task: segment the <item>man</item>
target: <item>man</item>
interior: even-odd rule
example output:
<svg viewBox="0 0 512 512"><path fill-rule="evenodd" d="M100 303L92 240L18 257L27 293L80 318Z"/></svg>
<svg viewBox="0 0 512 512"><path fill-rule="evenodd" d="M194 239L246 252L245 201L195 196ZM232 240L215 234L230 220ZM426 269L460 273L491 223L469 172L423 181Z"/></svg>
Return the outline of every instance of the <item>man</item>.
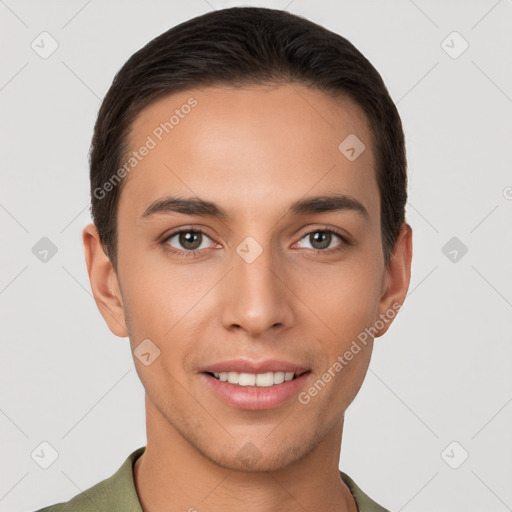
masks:
<svg viewBox="0 0 512 512"><path fill-rule="evenodd" d="M404 138L399 115L378 72L348 40L304 19L280 10L247 7L218 10L181 24L158 37L134 54L117 74L99 112L91 148L90 168L93 221L82 233L92 291L101 314L115 336L129 337L136 369L146 391L147 445L134 451L114 475L65 503L47 507L43 511L251 511L386 511L363 492L347 474L338 470L345 411L361 387L370 362L374 339L386 333L408 291L412 253L412 232L404 217L407 185Z"/></svg>

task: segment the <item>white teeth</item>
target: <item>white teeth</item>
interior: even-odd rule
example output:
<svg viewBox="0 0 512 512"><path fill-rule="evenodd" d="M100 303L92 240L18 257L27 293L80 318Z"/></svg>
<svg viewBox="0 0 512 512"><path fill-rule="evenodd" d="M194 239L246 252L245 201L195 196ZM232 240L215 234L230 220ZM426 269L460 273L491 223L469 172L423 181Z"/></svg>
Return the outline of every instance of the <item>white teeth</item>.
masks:
<svg viewBox="0 0 512 512"><path fill-rule="evenodd" d="M274 376L273 372L266 372L268 373L261 374L257 374L255 377L255 384L258 386L264 387L268 387L274 385Z"/></svg>
<svg viewBox="0 0 512 512"><path fill-rule="evenodd" d="M274 374L274 384L280 384L284 382L285 380L285 372L277 372L275 373ZM293 379L293 375L292 373L292 377Z"/></svg>
<svg viewBox="0 0 512 512"><path fill-rule="evenodd" d="M227 372L227 381L233 384L238 384L239 382L239 374L236 372Z"/></svg>
<svg viewBox="0 0 512 512"><path fill-rule="evenodd" d="M254 374L244 373L240 373L238 379L238 385L243 386L255 386L256 382L256 375Z"/></svg>
<svg viewBox="0 0 512 512"><path fill-rule="evenodd" d="M212 374L219 380L233 384L237 384L241 386L245 386L268 387L288 381L292 380L294 377L294 372L268 372L260 374L243 373L233 372L221 372Z"/></svg>

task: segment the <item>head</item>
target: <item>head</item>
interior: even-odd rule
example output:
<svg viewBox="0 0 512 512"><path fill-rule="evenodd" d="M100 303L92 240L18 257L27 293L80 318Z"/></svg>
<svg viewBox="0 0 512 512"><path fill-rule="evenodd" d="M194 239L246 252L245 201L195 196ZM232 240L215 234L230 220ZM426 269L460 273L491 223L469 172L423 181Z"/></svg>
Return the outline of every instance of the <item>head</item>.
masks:
<svg viewBox="0 0 512 512"><path fill-rule="evenodd" d="M208 13L172 28L135 53L118 72L100 108L89 155L93 223L83 229L86 259L95 300L113 334L129 337L136 367L144 386L153 424L178 433L211 461L226 467L265 470L287 466L341 433L344 412L359 390L369 365L374 339L387 331L407 293L412 253L411 229L405 221L407 182L404 137L399 115L378 72L348 40L305 19L283 11L260 8L231 8ZM210 391L204 370L215 363L242 358L254 361L276 359L307 367L307 383L301 396L272 408L258 411L229 406ZM238 455L250 442L260 453L249 462ZM136 355L139 345L151 354L144 364Z"/></svg>

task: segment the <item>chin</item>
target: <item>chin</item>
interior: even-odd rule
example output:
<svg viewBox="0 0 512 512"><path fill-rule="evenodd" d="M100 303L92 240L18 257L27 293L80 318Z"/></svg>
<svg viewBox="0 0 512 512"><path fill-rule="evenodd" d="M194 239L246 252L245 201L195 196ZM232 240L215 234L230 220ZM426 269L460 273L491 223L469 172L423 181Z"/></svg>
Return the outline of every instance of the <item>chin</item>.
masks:
<svg viewBox="0 0 512 512"><path fill-rule="evenodd" d="M257 445L249 441L240 446L242 447L233 452L233 444L225 447L225 451L218 452L210 455L204 453L211 461L220 466L230 470L242 472L265 472L281 470L292 464L302 457L306 455L306 451L304 443L299 443L296 445L285 446L281 445L275 452L268 446L264 449L259 449Z"/></svg>

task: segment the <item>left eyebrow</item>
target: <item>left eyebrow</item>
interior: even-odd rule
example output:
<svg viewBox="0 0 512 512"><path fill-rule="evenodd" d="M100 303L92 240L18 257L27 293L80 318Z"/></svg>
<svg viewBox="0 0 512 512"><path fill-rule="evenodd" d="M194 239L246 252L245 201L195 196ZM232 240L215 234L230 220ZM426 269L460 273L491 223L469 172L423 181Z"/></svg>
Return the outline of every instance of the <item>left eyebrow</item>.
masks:
<svg viewBox="0 0 512 512"><path fill-rule="evenodd" d="M369 215L367 210L363 204L358 200L351 196L343 194L329 194L320 196L312 197L297 201L291 205L288 214L299 215L319 213L341 211L354 211L369 221Z"/></svg>
<svg viewBox="0 0 512 512"><path fill-rule="evenodd" d="M183 198L172 196L168 196L156 200L147 208L140 218L144 219L159 213L180 213L190 215L194 215L212 217L222 219L229 219L229 216L225 210L215 203L195 197ZM361 202L353 197L343 194L329 194L298 200L292 204L286 214L298 216L302 215L329 212L342 211L352 211L357 213L367 220L369 220L369 215L367 210Z"/></svg>

